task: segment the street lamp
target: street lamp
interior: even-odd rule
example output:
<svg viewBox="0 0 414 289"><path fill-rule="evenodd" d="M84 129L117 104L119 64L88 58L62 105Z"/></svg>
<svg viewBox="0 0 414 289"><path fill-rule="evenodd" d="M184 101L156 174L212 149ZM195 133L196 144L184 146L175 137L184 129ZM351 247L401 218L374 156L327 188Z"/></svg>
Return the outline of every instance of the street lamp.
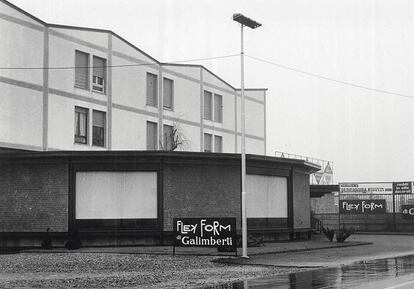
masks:
<svg viewBox="0 0 414 289"><path fill-rule="evenodd" d="M244 84L244 59L243 36L243 27L246 26L252 29L259 28L261 24L239 13L235 13L233 16L233 20L241 24L241 134L242 132L241 141L241 182L242 204L242 257L248 258L247 251L247 226L246 193L245 189L246 169L245 139L245 107Z"/></svg>

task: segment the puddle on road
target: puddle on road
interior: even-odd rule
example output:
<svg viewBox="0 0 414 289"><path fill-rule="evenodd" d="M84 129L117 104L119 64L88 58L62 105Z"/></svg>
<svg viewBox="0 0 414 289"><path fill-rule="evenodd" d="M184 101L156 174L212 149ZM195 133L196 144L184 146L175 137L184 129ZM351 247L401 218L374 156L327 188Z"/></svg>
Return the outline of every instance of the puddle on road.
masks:
<svg viewBox="0 0 414 289"><path fill-rule="evenodd" d="M263 288L286 289L306 289L311 288L315 289L330 288L353 288L364 282L383 280L414 273L414 255L395 258L376 260L357 262L350 265L346 265L339 267L320 269L310 271L287 274L264 278L247 280L207 287L204 289L242 289Z"/></svg>

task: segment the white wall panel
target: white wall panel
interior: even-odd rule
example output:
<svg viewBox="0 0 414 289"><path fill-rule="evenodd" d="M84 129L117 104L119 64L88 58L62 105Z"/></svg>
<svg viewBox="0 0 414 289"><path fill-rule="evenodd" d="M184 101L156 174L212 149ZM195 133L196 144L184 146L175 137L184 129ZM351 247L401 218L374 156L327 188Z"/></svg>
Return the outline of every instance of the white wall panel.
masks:
<svg viewBox="0 0 414 289"><path fill-rule="evenodd" d="M247 210L247 217L252 218L288 218L287 209L287 178L282 177L255 175L246 175L246 188L247 196L246 200Z"/></svg>
<svg viewBox="0 0 414 289"><path fill-rule="evenodd" d="M77 172L76 177L76 219L122 219L129 218L133 219L150 218L157 218L157 172Z"/></svg>

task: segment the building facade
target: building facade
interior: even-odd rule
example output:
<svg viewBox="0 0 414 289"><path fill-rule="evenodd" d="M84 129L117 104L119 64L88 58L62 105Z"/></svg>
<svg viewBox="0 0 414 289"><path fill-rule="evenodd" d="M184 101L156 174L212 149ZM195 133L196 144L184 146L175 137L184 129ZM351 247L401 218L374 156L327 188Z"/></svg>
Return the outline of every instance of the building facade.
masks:
<svg viewBox="0 0 414 289"><path fill-rule="evenodd" d="M174 145L173 136L180 135L181 141L178 150L235 153L240 151L241 124L240 120L241 92L201 65L171 64L160 62L111 31L49 24L33 16L4 0L0 0L0 68L0 89L2 93L0 103L0 146L4 150L17 149L41 151L60 150L151 150L170 149ZM246 153L266 155L266 89L246 89Z"/></svg>
<svg viewBox="0 0 414 289"><path fill-rule="evenodd" d="M38 247L49 231L53 239L53 246L62 246L70 234L76 231L80 234L83 246L107 245L172 245L173 218L203 218L207 217L236 218L237 233L241 236L241 163L240 154L225 154L193 152L136 151L50 151L9 154L0 154L0 243L0 247ZM309 175L320 167L306 161L254 155L247 155L246 179L247 205L247 222L249 234L266 240L289 239L308 236L311 230L310 216Z"/></svg>

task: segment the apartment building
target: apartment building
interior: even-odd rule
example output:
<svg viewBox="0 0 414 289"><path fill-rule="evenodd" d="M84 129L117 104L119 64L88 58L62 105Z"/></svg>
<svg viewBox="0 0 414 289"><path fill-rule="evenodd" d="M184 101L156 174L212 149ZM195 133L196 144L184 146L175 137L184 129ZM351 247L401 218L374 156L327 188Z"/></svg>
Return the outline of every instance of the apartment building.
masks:
<svg viewBox="0 0 414 289"><path fill-rule="evenodd" d="M161 63L112 31L97 29L48 24L4 0L0 0L0 68L0 109L0 146L2 151L19 150L49 151L54 150L171 150L175 143L172 139L175 135L180 137L179 146L175 149L187 151L235 153L240 152L241 124L240 118L241 104L240 91L201 65L194 65ZM246 153L266 155L266 89L246 89Z"/></svg>

